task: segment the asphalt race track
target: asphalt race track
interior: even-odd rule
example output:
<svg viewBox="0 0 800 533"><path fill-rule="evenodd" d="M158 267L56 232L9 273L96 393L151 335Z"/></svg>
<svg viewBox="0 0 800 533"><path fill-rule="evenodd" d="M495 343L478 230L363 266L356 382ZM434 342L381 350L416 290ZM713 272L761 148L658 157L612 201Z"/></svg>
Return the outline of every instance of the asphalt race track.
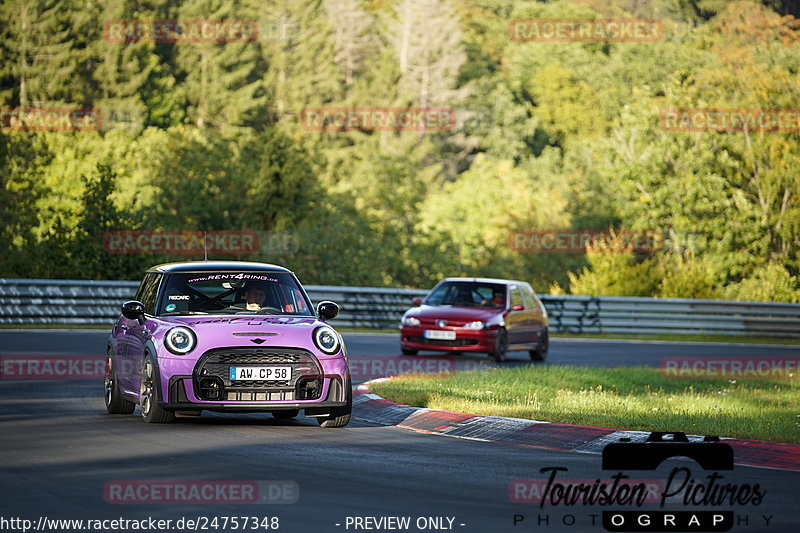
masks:
<svg viewBox="0 0 800 533"><path fill-rule="evenodd" d="M209 413L167 425L144 424L138 414L111 416L104 412L101 381L94 379L46 380L14 380L0 379L0 418L2 433L0 484L4 515L32 520L35 528L40 518L96 520L183 519L181 527L173 526L163 531L235 531L220 525L225 517L276 517L279 532L398 531L526 532L531 531L603 531L600 520L601 511L639 509L625 506L573 506L515 502L508 489L513 480L544 478L540 468L560 467L559 478L590 481L615 474L601 470L601 456L450 438L354 421L345 429L322 429L309 417L284 422L267 415L224 415ZM760 503L685 506L670 500L670 510L734 511L734 531L797 531L800 527L800 472L738 466L716 482L751 492L757 484L764 495ZM552 340L549 362L605 366L636 365L657 366L664 356L798 356L800 347L646 342L563 340ZM123 504L109 496L109 486L131 480L185 481L201 480L261 482L260 495L269 503L152 503L142 500ZM108 332L93 330L23 331L1 330L0 356L53 355L103 355ZM351 357L401 358L395 335L345 334ZM690 466L695 483L709 485L708 475L695 464L672 458L655 471L636 474L642 479L663 481L673 468ZM490 364L485 356L456 356L459 367ZM529 364L527 352L513 352L508 365ZM83 531L126 531L108 522L101 530L83 527ZM390 521L387 517L409 517L409 527ZM186 520L199 520L207 527L186 527ZM0 522L1 532L22 530ZM70 531L78 529L49 527L39 531ZM659 510L658 503L646 503L644 509Z"/></svg>

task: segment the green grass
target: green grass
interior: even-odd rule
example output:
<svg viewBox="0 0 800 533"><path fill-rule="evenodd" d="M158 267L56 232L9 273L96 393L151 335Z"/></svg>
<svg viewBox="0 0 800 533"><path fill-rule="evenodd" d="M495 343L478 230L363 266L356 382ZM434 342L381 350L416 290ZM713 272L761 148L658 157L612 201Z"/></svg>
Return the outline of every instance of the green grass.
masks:
<svg viewBox="0 0 800 533"><path fill-rule="evenodd" d="M392 401L417 406L483 415L505 416L563 423L646 431L682 431L688 434L714 435L772 441L800 443L800 379L746 381L665 379L656 367L602 368L549 365L530 365L523 367L462 372L444 375L409 375L370 385L374 392Z"/></svg>

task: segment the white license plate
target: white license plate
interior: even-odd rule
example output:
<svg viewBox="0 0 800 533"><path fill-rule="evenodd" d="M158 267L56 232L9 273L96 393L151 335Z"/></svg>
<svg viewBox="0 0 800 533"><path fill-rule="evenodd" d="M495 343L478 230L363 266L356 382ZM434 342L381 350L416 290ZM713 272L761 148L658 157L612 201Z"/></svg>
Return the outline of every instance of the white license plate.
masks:
<svg viewBox="0 0 800 533"><path fill-rule="evenodd" d="M292 371L290 366L269 366L265 367L229 367L229 376L230 380L235 381L276 380L287 380L291 379Z"/></svg>
<svg viewBox="0 0 800 533"><path fill-rule="evenodd" d="M424 330L424 338L428 339L443 340L456 340L456 332L448 330Z"/></svg>

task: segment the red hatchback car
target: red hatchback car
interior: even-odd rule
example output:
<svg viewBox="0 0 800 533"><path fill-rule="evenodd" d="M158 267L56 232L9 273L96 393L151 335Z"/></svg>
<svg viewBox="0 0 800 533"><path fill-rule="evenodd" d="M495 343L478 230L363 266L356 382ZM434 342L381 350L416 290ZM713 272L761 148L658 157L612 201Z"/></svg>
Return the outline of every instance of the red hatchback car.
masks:
<svg viewBox="0 0 800 533"><path fill-rule="evenodd" d="M428 350L458 352L486 352L500 362L504 361L509 350L528 350L532 360L541 361L546 359L549 346L548 335L548 319L546 309L527 282L481 278L447 278L435 286L423 301L414 300L415 307L404 313L401 324L401 348L404 355L416 355L419 350Z"/></svg>

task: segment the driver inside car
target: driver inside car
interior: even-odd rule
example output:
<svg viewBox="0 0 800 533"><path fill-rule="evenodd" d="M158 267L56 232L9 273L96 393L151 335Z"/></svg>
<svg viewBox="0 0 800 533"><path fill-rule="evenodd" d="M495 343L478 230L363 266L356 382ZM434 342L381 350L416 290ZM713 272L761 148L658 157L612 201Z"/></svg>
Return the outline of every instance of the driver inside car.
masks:
<svg viewBox="0 0 800 533"><path fill-rule="evenodd" d="M505 303L505 298L504 291L496 289L493 291L493 295L491 299L486 299L482 300L481 305L489 307L500 308L504 307Z"/></svg>
<svg viewBox="0 0 800 533"><path fill-rule="evenodd" d="M249 284L246 288L244 295L246 309L249 311L260 311L266 299L266 292L263 286L256 284Z"/></svg>

